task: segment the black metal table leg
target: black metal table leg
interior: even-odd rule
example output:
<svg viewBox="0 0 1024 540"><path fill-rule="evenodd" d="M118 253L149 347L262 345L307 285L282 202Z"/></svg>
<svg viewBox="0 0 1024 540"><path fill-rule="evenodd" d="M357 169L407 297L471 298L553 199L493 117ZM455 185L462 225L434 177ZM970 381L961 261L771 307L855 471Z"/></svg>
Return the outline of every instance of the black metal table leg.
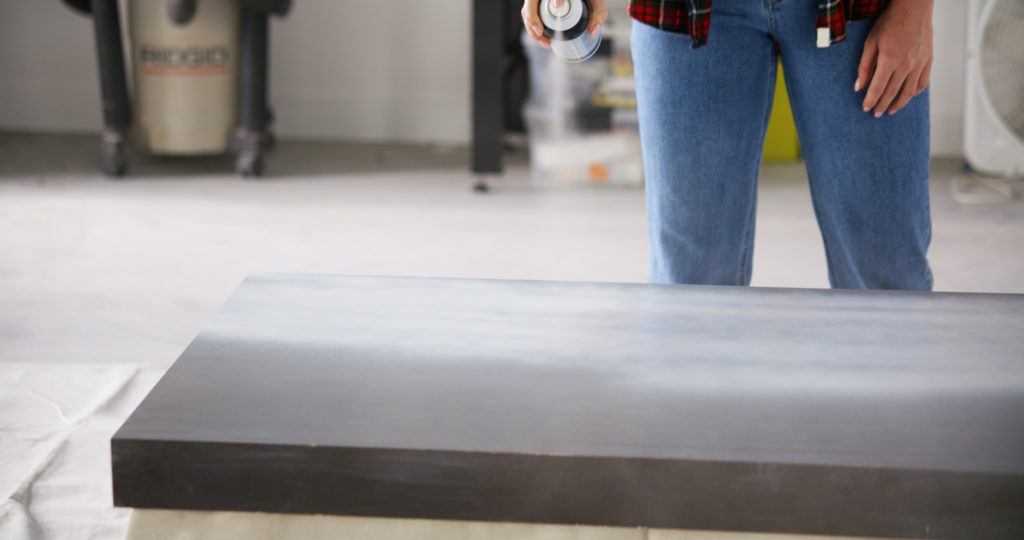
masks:
<svg viewBox="0 0 1024 540"><path fill-rule="evenodd" d="M124 153L125 140L132 122L131 102L129 98L121 30L118 0L92 0L91 5L94 24L102 99L104 120L101 147L101 170L109 176L121 176L126 173L127 163Z"/></svg>
<svg viewBox="0 0 1024 540"><path fill-rule="evenodd" d="M505 19L507 8L505 1L485 0L473 0L473 61L472 130L471 169L478 179L475 190L484 192L488 189L482 175L500 173L503 167L502 158L503 147L502 138L504 130L503 105L505 97L502 73Z"/></svg>
<svg viewBox="0 0 1024 540"><path fill-rule="evenodd" d="M247 177L257 177L263 175L263 153L270 146L272 139L269 133L270 114L268 102L269 43L269 13L263 10L242 6L241 81L239 119L239 128L235 138L235 146L237 151L236 172Z"/></svg>

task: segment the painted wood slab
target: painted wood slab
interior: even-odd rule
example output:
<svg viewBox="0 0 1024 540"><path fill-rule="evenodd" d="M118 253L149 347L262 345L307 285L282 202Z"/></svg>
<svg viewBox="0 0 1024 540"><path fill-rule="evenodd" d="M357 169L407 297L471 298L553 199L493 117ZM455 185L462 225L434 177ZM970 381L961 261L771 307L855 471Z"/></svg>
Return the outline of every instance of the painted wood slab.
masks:
<svg viewBox="0 0 1024 540"><path fill-rule="evenodd" d="M888 537L1024 538L1024 296L296 275L259 275L248 278L175 363L111 441L115 504L140 508L218 510Z"/></svg>

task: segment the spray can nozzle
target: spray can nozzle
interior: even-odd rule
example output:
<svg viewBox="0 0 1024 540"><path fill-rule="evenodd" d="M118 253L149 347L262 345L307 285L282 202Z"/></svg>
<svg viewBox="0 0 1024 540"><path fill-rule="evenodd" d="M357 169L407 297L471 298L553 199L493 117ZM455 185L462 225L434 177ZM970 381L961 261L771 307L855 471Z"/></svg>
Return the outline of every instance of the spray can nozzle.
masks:
<svg viewBox="0 0 1024 540"><path fill-rule="evenodd" d="M600 43L600 36L591 36L587 31L590 18L590 6L588 0L563 0L562 4L555 6L553 0L541 0L538 9L541 20L545 28L544 32L551 40L551 48L556 56L570 62L580 62L589 58L595 53Z"/></svg>
<svg viewBox="0 0 1024 540"><path fill-rule="evenodd" d="M553 1L546 2L548 11L554 18L563 19L568 17L573 8L569 5L571 0L564 0L560 6L555 6Z"/></svg>

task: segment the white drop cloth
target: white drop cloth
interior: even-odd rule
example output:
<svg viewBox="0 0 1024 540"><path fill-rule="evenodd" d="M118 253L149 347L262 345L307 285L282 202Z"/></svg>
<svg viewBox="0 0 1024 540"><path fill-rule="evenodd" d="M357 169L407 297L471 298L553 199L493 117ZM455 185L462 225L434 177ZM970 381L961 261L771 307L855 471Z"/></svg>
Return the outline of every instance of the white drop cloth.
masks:
<svg viewBox="0 0 1024 540"><path fill-rule="evenodd" d="M159 370L146 370L124 365L56 364L17 364L0 362L0 492L5 496L0 504L0 540L48 540L52 539L111 540L124 538L130 511L112 507L110 464L110 438L163 373Z"/></svg>

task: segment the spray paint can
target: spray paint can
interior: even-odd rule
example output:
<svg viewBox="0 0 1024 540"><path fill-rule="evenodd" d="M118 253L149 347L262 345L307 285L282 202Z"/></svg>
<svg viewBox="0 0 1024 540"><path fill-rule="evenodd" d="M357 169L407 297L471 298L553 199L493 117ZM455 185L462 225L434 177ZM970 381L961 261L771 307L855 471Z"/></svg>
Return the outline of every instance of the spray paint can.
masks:
<svg viewBox="0 0 1024 540"><path fill-rule="evenodd" d="M539 0L539 14L544 26L544 34L551 39L551 48L555 55L564 60L571 62L581 62L591 57L597 50L601 41L601 35L600 30L596 38L586 31L590 20L591 10L588 0L563 0L562 6L555 6L553 0Z"/></svg>

